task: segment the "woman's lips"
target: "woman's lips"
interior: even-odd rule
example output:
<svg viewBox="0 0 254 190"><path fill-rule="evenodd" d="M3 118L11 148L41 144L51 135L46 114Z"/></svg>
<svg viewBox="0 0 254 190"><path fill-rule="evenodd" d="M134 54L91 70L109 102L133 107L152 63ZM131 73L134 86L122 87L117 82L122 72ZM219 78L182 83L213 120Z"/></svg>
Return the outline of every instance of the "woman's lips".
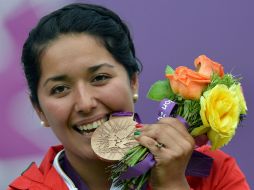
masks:
<svg viewBox="0 0 254 190"><path fill-rule="evenodd" d="M93 132L102 124L108 120L108 116L106 116L100 119L87 124L80 125L76 125L73 127L75 131L76 131L83 135L83 134L88 133L86 134Z"/></svg>

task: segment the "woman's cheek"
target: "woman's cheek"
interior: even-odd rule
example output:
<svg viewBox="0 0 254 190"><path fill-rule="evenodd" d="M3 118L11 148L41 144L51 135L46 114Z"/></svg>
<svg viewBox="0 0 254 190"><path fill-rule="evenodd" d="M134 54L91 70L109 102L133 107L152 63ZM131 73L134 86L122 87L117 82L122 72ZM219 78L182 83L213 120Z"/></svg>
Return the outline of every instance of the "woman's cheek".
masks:
<svg viewBox="0 0 254 190"><path fill-rule="evenodd" d="M102 92L100 94L100 99L104 101L101 101L106 105L112 109L112 111L133 111L133 97L131 89L128 85L124 84L120 84L116 83L117 84L113 85L109 88L102 90Z"/></svg>

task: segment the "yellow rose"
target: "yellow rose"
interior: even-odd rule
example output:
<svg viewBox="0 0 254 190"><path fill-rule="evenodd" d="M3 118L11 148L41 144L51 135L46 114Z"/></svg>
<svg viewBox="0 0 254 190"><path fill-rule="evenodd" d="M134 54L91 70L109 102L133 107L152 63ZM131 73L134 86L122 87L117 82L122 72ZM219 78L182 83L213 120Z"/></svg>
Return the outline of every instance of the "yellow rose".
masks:
<svg viewBox="0 0 254 190"><path fill-rule="evenodd" d="M205 92L200 99L200 105L201 107L200 114L203 124L203 126L194 129L191 133L193 136L197 136L201 134L207 133L208 137L211 142L213 150L217 149L228 143L231 140L235 133L239 120L240 111L239 106L239 100L234 91L226 86L221 84L219 84L210 90Z"/></svg>
<svg viewBox="0 0 254 190"><path fill-rule="evenodd" d="M240 84L236 84L238 85L233 85L229 88L235 93L236 98L237 96L239 100L240 110L240 114L247 114L247 107L245 99L243 93L242 88Z"/></svg>

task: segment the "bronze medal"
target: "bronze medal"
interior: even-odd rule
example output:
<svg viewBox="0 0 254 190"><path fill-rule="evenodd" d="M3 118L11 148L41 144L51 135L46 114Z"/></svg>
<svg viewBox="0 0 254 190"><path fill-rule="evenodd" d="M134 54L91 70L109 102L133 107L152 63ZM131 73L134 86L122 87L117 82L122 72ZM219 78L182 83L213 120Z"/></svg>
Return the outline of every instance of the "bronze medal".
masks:
<svg viewBox="0 0 254 190"><path fill-rule="evenodd" d="M135 126L137 122L133 120L133 116L111 116L109 120L96 129L93 134L91 140L91 144L92 148L96 155L100 157L102 159L108 161L117 161L121 159L126 154L129 149L137 145L138 145L138 143L134 138Z"/></svg>

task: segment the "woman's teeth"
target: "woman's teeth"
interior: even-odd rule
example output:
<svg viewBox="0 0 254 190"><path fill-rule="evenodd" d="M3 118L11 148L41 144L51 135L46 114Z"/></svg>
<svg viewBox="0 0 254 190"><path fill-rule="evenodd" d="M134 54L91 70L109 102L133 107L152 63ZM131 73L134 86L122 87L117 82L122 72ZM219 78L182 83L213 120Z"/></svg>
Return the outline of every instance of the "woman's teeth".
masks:
<svg viewBox="0 0 254 190"><path fill-rule="evenodd" d="M90 132L95 131L92 129L95 129L99 127L100 125L106 121L106 118L103 118L103 119L96 121L95 121L92 123L87 124L85 125L81 125L77 127L79 131L83 133L84 132Z"/></svg>

